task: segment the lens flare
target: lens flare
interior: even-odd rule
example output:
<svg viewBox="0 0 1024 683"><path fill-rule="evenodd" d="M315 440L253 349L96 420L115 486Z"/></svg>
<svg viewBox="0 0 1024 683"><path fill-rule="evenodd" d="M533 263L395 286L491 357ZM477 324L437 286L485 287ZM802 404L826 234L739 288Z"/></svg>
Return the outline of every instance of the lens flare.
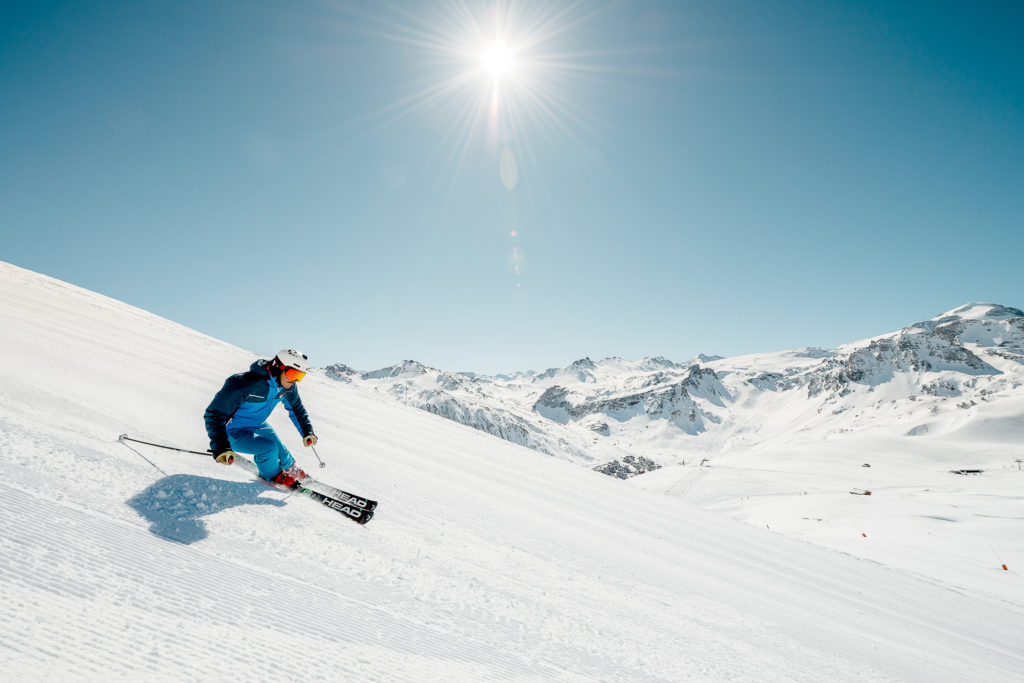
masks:
<svg viewBox="0 0 1024 683"><path fill-rule="evenodd" d="M506 147L501 154L499 164L499 173L502 183L506 189L511 190L515 189L518 179L518 165L514 153Z"/></svg>

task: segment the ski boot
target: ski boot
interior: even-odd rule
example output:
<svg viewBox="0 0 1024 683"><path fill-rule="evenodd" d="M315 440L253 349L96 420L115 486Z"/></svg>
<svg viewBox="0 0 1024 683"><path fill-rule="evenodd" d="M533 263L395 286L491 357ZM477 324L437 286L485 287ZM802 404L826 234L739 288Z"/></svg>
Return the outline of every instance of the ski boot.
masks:
<svg viewBox="0 0 1024 683"><path fill-rule="evenodd" d="M307 478L308 475L295 463L291 467L284 469L272 479L272 482L281 485L291 488Z"/></svg>

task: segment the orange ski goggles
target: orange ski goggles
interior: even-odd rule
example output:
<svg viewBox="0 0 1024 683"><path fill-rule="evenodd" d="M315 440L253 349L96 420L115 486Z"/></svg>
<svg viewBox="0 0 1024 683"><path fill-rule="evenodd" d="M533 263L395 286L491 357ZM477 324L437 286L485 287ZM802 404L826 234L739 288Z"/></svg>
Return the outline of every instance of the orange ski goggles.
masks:
<svg viewBox="0 0 1024 683"><path fill-rule="evenodd" d="M292 382L298 382L302 380L306 373L290 367L285 367L282 372L282 375Z"/></svg>

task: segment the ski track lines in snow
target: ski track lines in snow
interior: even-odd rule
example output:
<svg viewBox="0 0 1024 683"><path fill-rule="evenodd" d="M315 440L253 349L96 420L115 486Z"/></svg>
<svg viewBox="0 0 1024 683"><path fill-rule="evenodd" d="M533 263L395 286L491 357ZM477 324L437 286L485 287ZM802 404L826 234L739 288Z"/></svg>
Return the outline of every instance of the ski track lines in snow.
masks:
<svg viewBox="0 0 1024 683"><path fill-rule="evenodd" d="M397 662L386 655L390 643L410 643L416 652L430 652L430 659L458 670L460 660L469 664L461 673L469 678L489 670L522 675L523 669L471 641L454 641L440 633L372 605L389 603L376 594L359 599L360 587L348 582L319 578L315 585L299 580L284 581L274 571L240 570L237 564L206 557L197 562L193 552L181 546L156 543L137 529L68 513L4 486L4 507L15 507L30 520L23 533L37 535L50 530L45 548L12 548L3 567L4 579L30 589L17 595L44 594L54 599L45 616L28 629L16 623L4 623L12 651L30 654L23 674L63 670L73 660L76 673L98 677L102 675L165 675L233 680L242 672L264 679L335 678L331 671L358 672L367 679L386 679ZM78 644L65 642L67 621L77 630ZM88 540L89 554L67 553L67 548L80 547L81 540ZM15 615L32 610L32 604L14 604ZM419 661L424 671L442 672L428 661ZM360 661L359 650L374 651L373 657ZM19 567L16 559L34 556L32 563ZM335 659L325 662L321 652L331 652ZM136 549L125 557L125 545ZM302 661L288 661L290 652Z"/></svg>
<svg viewBox="0 0 1024 683"><path fill-rule="evenodd" d="M266 679L321 678L328 681L357 672L363 680L391 680L407 665L408 679L454 677L464 680L489 678L556 677L552 667L503 653L501 645L523 639L523 630L497 629L498 641L487 645L462 637L480 631L495 633L495 624L458 624L466 633L450 633L434 610L389 588L342 575L316 575L314 580L303 579L305 567L281 567L267 561L265 550L234 543L230 549L234 562L208 556L196 557L192 547L162 542L133 525L79 512L0 483L0 508L8 519L22 519L18 535L5 535L2 570L4 583L16 586L15 597L35 596L5 611L3 646L28 657L22 673L34 676L49 669L64 673L69 662L84 676L154 674L236 679L241 671ZM5 468L4 481L20 481L35 491L43 482ZM615 666L588 655L598 666L578 662L576 671L614 672ZM302 666L288 666L287 653L301 653ZM27 629L19 617L34 611L38 619ZM543 643L523 643L522 651L544 651ZM78 645L68 642L68 625L78 632ZM407 650L396 658L386 656L389 649ZM351 651L353 656L339 660L335 655Z"/></svg>
<svg viewBox="0 0 1024 683"><path fill-rule="evenodd" d="M210 459L116 442L119 432L202 450L202 411L223 376L247 364L251 355L126 306L0 264L0 354L26 353L26 364L0 367L0 562L0 655L11 680L124 679L226 680L460 680L673 681L686 680L1018 680L1024 668L1024 612L1020 604L823 549L637 489L419 411L395 406L314 374L301 387L331 466L323 479L382 501L373 522L362 528L303 498L284 495ZM290 444L295 431L279 413L274 424ZM121 366L104 353L118 345L127 351ZM295 453L308 469L309 455Z"/></svg>
<svg viewBox="0 0 1024 683"><path fill-rule="evenodd" d="M544 547L522 551L528 557L506 569L482 556L467 577L463 559L441 568L425 558L420 569L393 561L390 569L411 574L409 583L385 586L352 567L318 574L315 556L274 564L273 549L218 538L217 550L230 561L144 533L118 499L99 492L76 493L61 504L31 493L48 491L47 474L4 462L2 481L20 486L4 485L0 505L6 519L24 519L18 534L4 535L3 580L18 597L1 632L21 634L5 645L27 659L23 671L33 676L52 670L57 679L70 672L83 676L153 674L214 679L246 672L261 679L298 678L297 671L278 671L273 652L308 652L302 672L358 673L367 680L559 678L585 680L658 680L657 671L693 678L753 678L770 669L781 678L811 678L826 671L838 678L872 678L870 667L853 670L776 633L758 617L736 613L699 595L729 594L730 576L714 579L714 567L761 571L770 603L784 594L797 620L814 610L802 604L827 595L832 607L850 591L842 585L849 577L814 579L790 573L792 566L763 566L756 548L732 552L733 542L701 533L685 552L705 550L700 565L690 564L678 604L668 614L635 595L637 589L662 601L678 601L656 587L673 568L638 546L649 584L630 585L621 573L578 555L596 541L575 539L584 549ZM582 644L607 639L609 647L621 637L631 646L649 645L650 674L609 661ZM514 607L503 615L493 602L475 606L463 587L449 584L440 569L449 569L477 592ZM876 600L854 601L850 609L841 609L843 621L861 611L876 624L878 607ZM290 501L299 519L316 513L319 524L334 522L333 513ZM905 629L906 617L889 616L912 658L915 628ZM523 597L561 583L569 599L551 594L532 604ZM608 541L617 553L634 530L611 528ZM614 598L586 574L604 570ZM40 609L45 617L26 629L18 617ZM350 524L341 536L350 543L365 531ZM663 633L686 637L683 642L663 641ZM659 540L668 544L685 540L669 534ZM664 522L651 509L651 523ZM734 522L736 529L749 536L750 530ZM644 635L629 633L642 623ZM354 637L345 624L359 625ZM629 614L625 627L615 622Z"/></svg>
<svg viewBox="0 0 1024 683"><path fill-rule="evenodd" d="M24 519L18 533L4 536L3 580L17 595L1 631L15 636L0 641L14 652L9 670L44 677L156 674L214 679L248 670L260 678L293 678L297 672L277 672L273 652L309 652L303 671L355 672L365 680L413 680L426 678L470 680L527 678L657 680L606 660L588 639L621 638L632 648L630 632L644 607L624 626L599 613L605 601L586 590L572 601L552 594L541 605L523 601L524 589L513 574L511 588L493 598L514 608L497 621L493 602L470 610L449 603L468 598L436 576L438 567L431 567L404 590L359 582L351 566L347 572L316 573L316 564L273 566L265 548L217 540L232 561L193 555L192 547L164 543L133 525L117 498L87 491L68 496L63 505L40 493L52 488L45 474L4 462L3 482L20 482L17 488L4 484L1 498L4 517ZM716 666L697 658L686 671L687 677L726 677L751 666L751 657L736 642L733 621L754 633L757 620L709 617L688 644L705 654L717 652ZM662 643L651 633L652 656L686 661L673 643ZM488 595L501 590L481 576L469 579L473 591ZM370 652L371 661L336 656L339 652ZM245 642L224 647L225 634L245 634ZM38 615L29 629L18 622L26 614ZM701 621L701 611L690 607L691 619ZM269 661L260 665L260 652L269 652ZM309 574L318 577L311 583L301 579ZM594 622L608 632L591 631ZM345 624L359 625L355 634Z"/></svg>

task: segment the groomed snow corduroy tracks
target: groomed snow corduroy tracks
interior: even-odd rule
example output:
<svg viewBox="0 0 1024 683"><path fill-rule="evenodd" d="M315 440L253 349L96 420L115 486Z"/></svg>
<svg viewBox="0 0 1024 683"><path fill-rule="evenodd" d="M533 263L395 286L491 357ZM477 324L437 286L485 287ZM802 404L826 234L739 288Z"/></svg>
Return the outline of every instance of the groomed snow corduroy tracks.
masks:
<svg viewBox="0 0 1024 683"><path fill-rule="evenodd" d="M0 263L0 355L23 360L0 368L0 658L12 680L126 679L255 680L579 680L649 681L708 680L1014 680L1024 668L1024 609L1014 601L949 585L791 539L627 486L419 411L401 408L313 374L301 386L329 464L323 478L381 500L377 515L364 529L302 499L286 497L206 458L129 448L115 440L121 433L203 449L202 410L225 375L248 365L251 355L125 305ZM287 421L274 421L301 461L305 457Z"/></svg>

